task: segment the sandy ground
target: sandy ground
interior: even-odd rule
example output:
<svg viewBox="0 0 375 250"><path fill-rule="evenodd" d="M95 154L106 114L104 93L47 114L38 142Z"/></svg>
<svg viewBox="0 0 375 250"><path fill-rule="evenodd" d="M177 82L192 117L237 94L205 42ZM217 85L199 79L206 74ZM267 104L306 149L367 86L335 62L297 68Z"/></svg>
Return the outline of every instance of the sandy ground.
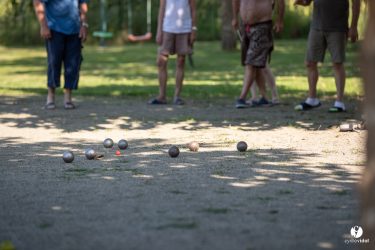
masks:
<svg viewBox="0 0 375 250"><path fill-rule="evenodd" d="M300 113L294 112L292 103L270 108L234 109L232 102L218 100L214 103L189 102L185 107L168 106L154 107L147 106L144 100L130 99L78 98L78 110L64 111L61 106L55 111L43 111L41 97L15 98L0 96L0 242L9 241L18 249L232 249L357 249L358 245L345 245L345 239L350 239L350 228L358 223L358 197L356 189L364 166L364 149L365 131L339 133L337 127L341 122L359 119L355 103L349 105L351 111L345 114L327 114L328 105L310 112ZM117 141L122 138L129 140L130 147L118 158L113 149L105 150L101 144L107 136ZM82 152L90 146L106 156L101 160L87 161ZM66 165L60 157L65 149L75 152L75 162ZM166 152L171 145L178 145L182 151L178 158L170 158ZM200 152L189 152L184 145L193 140L201 142ZM246 141L250 147L246 153L236 152L236 143L241 140Z"/></svg>

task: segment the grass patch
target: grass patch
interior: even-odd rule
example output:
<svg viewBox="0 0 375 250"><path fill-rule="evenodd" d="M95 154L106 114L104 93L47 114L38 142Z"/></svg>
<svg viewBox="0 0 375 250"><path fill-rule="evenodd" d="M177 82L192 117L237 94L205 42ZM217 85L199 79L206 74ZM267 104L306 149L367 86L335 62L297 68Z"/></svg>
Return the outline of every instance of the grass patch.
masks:
<svg viewBox="0 0 375 250"><path fill-rule="evenodd" d="M95 46L86 46L83 53L84 61L82 65L80 87L76 94L82 96L100 96L149 98L155 95L158 90L157 70L155 62L156 50L156 45L147 43L103 48ZM222 52L219 42L197 42L194 55L196 66L193 70L187 65L183 94L185 98L201 100L224 98L232 100L238 96L242 87L243 67L239 64L240 52ZM38 95L46 93L46 53L44 47L22 48L0 47L0 95ZM280 94L284 101L291 98L305 98L308 86L304 64L304 57L306 46L306 40L277 40L275 51L272 56L271 66L276 76ZM348 43L347 58L347 84L346 93L349 98L358 98L363 93L357 62L358 47ZM333 98L335 91L335 85L331 66L327 57L326 63L320 67L319 96ZM175 58L172 57L169 63L169 76L173 77L175 68ZM168 84L168 96L173 96L174 84ZM181 117L182 120L190 120L192 117ZM175 82L171 78L170 83ZM62 94L61 90L57 93Z"/></svg>
<svg viewBox="0 0 375 250"><path fill-rule="evenodd" d="M345 196L350 194L348 190L338 190L331 193L334 195L341 196Z"/></svg>
<svg viewBox="0 0 375 250"><path fill-rule="evenodd" d="M279 190L278 193L280 195L288 195L293 194L293 191L289 190Z"/></svg>

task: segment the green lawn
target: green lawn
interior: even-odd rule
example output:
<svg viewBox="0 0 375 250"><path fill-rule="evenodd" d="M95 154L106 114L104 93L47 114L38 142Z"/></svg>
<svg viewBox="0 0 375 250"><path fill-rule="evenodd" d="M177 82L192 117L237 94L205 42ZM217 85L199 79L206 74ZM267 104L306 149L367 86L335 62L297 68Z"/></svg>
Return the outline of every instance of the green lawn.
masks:
<svg viewBox="0 0 375 250"><path fill-rule="evenodd" d="M157 89L157 70L155 64L157 47L153 44L137 44L120 47L109 47L104 49L90 45L84 49L84 59L79 90L76 94L86 96L135 96L146 98L156 95ZM239 51L231 52L225 52L221 51L219 42L197 42L195 48L194 58L196 67L192 69L187 65L186 80L186 85L183 93L184 97L196 99L211 98L234 98L239 94L242 83L243 68L239 63ZM32 95L45 93L46 71L45 51L43 47L11 48L7 47L0 47L0 95ZM271 65L277 78L280 93L283 99L300 98L306 96L307 84L303 62L306 40L277 40L275 52L273 53ZM348 45L347 74L348 78L346 93L351 98L359 98L362 92L362 87L357 64L357 55L358 47L354 45ZM333 97L335 91L335 87L330 64L326 63L321 68L321 77L319 83L320 95ZM169 74L171 78L174 74L174 66L175 62L174 58L170 61ZM169 84L169 93L173 92L173 84ZM329 62L329 56L325 61ZM173 83L172 77L169 83Z"/></svg>

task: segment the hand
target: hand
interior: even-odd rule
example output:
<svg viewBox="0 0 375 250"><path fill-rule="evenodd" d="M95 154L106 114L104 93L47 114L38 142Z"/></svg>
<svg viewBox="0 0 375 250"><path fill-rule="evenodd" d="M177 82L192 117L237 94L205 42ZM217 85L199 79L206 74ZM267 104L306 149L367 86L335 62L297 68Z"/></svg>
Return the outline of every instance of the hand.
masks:
<svg viewBox="0 0 375 250"><path fill-rule="evenodd" d="M276 33L280 33L284 28L284 24L283 21L276 21L275 26L274 24L274 29Z"/></svg>
<svg viewBox="0 0 375 250"><path fill-rule="evenodd" d="M158 32L156 36L156 42L160 47L162 45L163 39L163 32Z"/></svg>
<svg viewBox="0 0 375 250"><path fill-rule="evenodd" d="M51 32L48 26L46 25L42 25L40 31L41 36L43 39L47 39L46 40L51 38L52 37Z"/></svg>
<svg viewBox="0 0 375 250"><path fill-rule="evenodd" d="M348 32L348 39L353 43L357 42L358 40L358 29L355 27L351 27Z"/></svg>
<svg viewBox="0 0 375 250"><path fill-rule="evenodd" d="M233 18L232 21L232 26L235 31L238 30L239 27L238 20L237 18Z"/></svg>
<svg viewBox="0 0 375 250"><path fill-rule="evenodd" d="M88 28L84 26L81 26L79 34L79 38L80 38L82 42L85 42L87 38L88 34Z"/></svg>
<svg viewBox="0 0 375 250"><path fill-rule="evenodd" d="M189 44L192 46L194 43L196 39L196 31L192 31L190 34L189 40Z"/></svg>

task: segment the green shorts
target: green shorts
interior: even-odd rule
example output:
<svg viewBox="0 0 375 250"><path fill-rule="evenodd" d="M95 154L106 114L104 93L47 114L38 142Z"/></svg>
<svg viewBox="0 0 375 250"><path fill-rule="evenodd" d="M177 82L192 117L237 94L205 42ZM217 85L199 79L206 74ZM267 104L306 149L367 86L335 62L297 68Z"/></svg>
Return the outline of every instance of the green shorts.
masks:
<svg viewBox="0 0 375 250"><path fill-rule="evenodd" d="M306 62L324 62L325 53L327 48L330 53L331 57L333 63L344 63L346 58L345 53L347 40L347 36L346 32L326 32L314 29L310 29L308 40L308 46L306 56Z"/></svg>

